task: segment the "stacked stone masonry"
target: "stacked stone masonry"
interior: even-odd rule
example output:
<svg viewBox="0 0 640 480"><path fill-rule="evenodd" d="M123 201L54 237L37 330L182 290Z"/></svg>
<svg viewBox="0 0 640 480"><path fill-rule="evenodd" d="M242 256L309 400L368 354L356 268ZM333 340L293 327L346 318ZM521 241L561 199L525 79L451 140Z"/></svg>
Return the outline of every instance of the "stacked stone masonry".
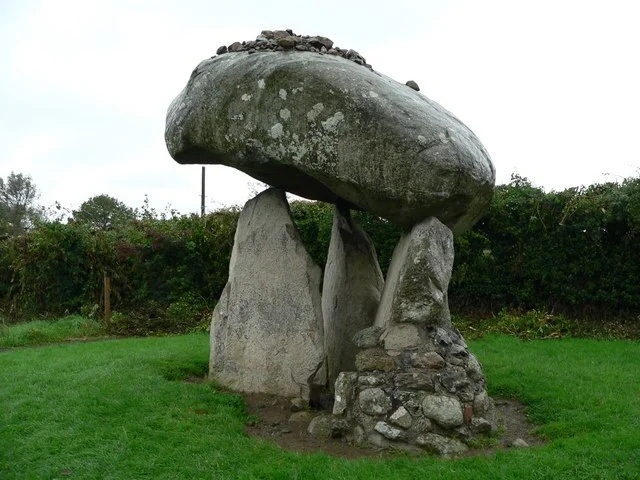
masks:
<svg viewBox="0 0 640 480"><path fill-rule="evenodd" d="M239 52L246 52L250 54L262 51L269 51L280 52L287 51L310 52L321 54L326 54L341 57L372 70L371 65L366 62L365 58L356 51L352 49L342 49L334 45L334 42L329 38L322 36L297 35L290 29L285 30L264 30L252 41L235 42L227 46L223 45L217 49L216 54L221 55L228 53ZM406 84L416 90L420 90L415 82L410 81Z"/></svg>
<svg viewBox="0 0 640 480"><path fill-rule="evenodd" d="M336 418L345 419L351 427L349 436L357 443L388 447L407 444L423 448L442 455L463 454L472 438L490 433L496 430L495 407L487 394L485 378L478 360L470 353L464 340L457 330L430 326L400 325L384 330L378 327L371 327L357 334L354 341L362 347L356 358L357 372L341 372L336 382L333 414ZM415 334L415 339L402 345L386 342L389 338L408 337L409 329Z"/></svg>

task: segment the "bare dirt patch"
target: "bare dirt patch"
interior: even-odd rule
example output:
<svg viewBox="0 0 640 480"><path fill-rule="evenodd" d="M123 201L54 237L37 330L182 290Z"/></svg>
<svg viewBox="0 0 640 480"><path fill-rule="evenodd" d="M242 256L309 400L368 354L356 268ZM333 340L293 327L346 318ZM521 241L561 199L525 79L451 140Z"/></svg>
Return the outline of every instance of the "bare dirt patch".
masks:
<svg viewBox="0 0 640 480"><path fill-rule="evenodd" d="M342 438L326 439L313 437L307 433L308 424L312 417L323 412L316 410L310 410L295 415L299 417L307 417L297 421L290 421L292 414L290 399L264 394L243 394L249 415L250 415L246 430L250 436L272 442L289 451L309 453L321 452L346 458L359 458L363 457L386 458L397 456L396 453L372 447L361 447L351 444ZM517 439L522 439L530 446L544 444L542 440L533 435L534 426L527 421L526 406L515 399L495 398L501 436L493 444L484 448L476 448L469 450L466 455L484 455L512 447L513 442Z"/></svg>

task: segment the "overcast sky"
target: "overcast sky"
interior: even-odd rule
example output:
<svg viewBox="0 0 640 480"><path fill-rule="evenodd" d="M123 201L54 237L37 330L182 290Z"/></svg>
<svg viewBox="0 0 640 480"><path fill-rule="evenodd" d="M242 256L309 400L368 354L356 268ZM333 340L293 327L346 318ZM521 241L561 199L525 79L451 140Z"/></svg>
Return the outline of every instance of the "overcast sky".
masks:
<svg viewBox="0 0 640 480"><path fill-rule="evenodd" d="M252 39L262 30L292 28L296 33L329 36L338 47L358 50L375 69L403 83L411 78L420 85L422 93L446 107L471 128L485 145L496 166L498 183L508 182L513 171L527 177L536 185L556 190L640 174L640 154L637 149L640 126L640 1L483 1L405 0L401 2L347 1L336 2L194 1L0 0L0 176L5 177L12 171L30 174L42 194L38 202L46 206L58 201L67 208L76 208L91 196L106 193L133 207L141 206L146 193L154 207L162 211L168 203L183 213L199 211L200 166L178 166L168 154L163 140L166 107L185 85L193 68L223 44ZM258 187L251 178L224 166L207 166L207 208L244 203Z"/></svg>

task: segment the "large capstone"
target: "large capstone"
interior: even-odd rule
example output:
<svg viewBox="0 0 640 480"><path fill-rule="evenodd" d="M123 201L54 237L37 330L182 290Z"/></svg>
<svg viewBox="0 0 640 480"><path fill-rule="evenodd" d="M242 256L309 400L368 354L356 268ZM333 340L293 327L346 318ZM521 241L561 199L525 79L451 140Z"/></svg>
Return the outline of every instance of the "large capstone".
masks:
<svg viewBox="0 0 640 480"><path fill-rule="evenodd" d="M239 391L267 393L308 399L312 382L324 383L324 379L317 377L323 363L323 325L320 294L321 271L305 250L298 232L292 220L284 192L276 189L269 189L248 202L244 207L238 222L230 264L228 282L214 311L211 328L210 377L226 387Z"/></svg>
<svg viewBox="0 0 640 480"><path fill-rule="evenodd" d="M348 210L341 211L336 206L328 255L324 276L322 298L322 309L324 321L325 349L329 386L333 386L340 372L354 371L357 348L351 340L357 332L373 325L384 282L373 244L367 234L358 227L352 219Z"/></svg>
<svg viewBox="0 0 640 480"><path fill-rule="evenodd" d="M165 138L170 153L179 163L222 164L236 168L268 184L310 199L346 204L372 213L408 229L429 216L435 216L456 233L466 231L482 216L489 206L495 179L495 171L487 152L471 130L445 109L410 87L339 56L297 51L233 51L201 62L194 70L186 87L168 108Z"/></svg>
<svg viewBox="0 0 640 480"><path fill-rule="evenodd" d="M447 292L454 259L453 235L449 229L435 218L429 218L413 227L409 233L402 236L394 251L388 271L387 277L375 322L376 326L385 327L400 323L408 323L438 326L450 328L451 324Z"/></svg>

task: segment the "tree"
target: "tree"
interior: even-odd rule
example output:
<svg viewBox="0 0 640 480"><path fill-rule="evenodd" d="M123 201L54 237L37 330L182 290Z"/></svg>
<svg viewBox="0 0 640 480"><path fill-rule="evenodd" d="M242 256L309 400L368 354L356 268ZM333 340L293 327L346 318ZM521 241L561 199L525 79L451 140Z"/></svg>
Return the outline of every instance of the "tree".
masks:
<svg viewBox="0 0 640 480"><path fill-rule="evenodd" d="M79 223L84 223L97 230L106 230L119 227L134 219L135 215L134 211L122 202L106 194L102 194L93 197L82 203L79 209L73 212L73 220Z"/></svg>
<svg viewBox="0 0 640 480"><path fill-rule="evenodd" d="M13 235L24 232L33 222L39 218L40 214L34 203L38 196L37 189L30 176L19 173L12 172L5 180L0 177L0 235Z"/></svg>

